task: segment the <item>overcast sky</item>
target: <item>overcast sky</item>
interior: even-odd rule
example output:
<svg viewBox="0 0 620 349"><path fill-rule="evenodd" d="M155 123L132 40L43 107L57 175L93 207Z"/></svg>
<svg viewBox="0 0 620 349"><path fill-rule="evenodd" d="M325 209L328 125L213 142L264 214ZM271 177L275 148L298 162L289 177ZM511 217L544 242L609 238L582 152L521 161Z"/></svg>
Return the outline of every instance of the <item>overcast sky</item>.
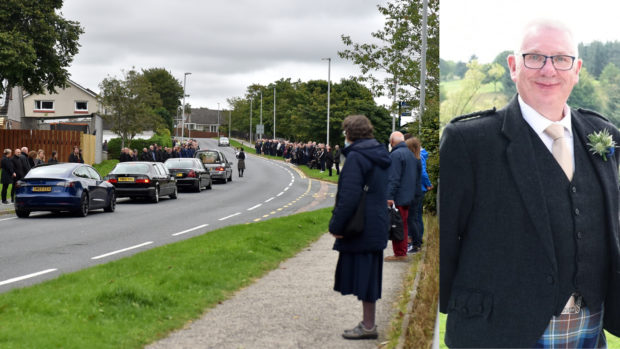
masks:
<svg viewBox="0 0 620 349"><path fill-rule="evenodd" d="M518 1L496 0L441 0L440 27L440 57L445 60L462 61L467 62L473 54L479 57L480 62L489 63L502 51L515 49L519 40L519 34L524 25L529 21L540 18L549 18L559 20L569 25L573 30L578 42L589 43L596 40L604 42L620 40L620 28L618 16L620 12L620 2L607 0L561 0L524 0Z"/></svg>
<svg viewBox="0 0 620 349"><path fill-rule="evenodd" d="M254 83L266 85L282 78L300 79L304 81L320 79L327 80L328 63L320 58L331 57L331 81L336 82L353 75L359 75L359 69L353 64L338 57L337 52L345 48L341 40L341 34L350 35L354 42L372 42L371 33L383 28L384 18L375 7L385 0L230 0L226 1L198 0L165 1L161 0L115 0L99 1L65 0L62 11L65 18L79 22L85 31L80 40L81 48L70 68L71 79L99 93L99 83L108 76L122 77L122 70L155 68L165 68L183 84L183 72L191 72L187 79L186 94L191 95L185 101L195 107L205 107L216 109L218 102L223 110L227 107L227 98L244 96L246 87Z"/></svg>

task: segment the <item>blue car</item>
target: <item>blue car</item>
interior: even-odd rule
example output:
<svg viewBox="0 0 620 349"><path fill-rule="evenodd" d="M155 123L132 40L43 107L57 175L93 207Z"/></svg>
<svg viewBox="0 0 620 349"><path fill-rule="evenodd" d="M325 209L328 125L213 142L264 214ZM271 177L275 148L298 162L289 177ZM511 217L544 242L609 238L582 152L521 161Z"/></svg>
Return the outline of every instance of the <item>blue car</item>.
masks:
<svg viewBox="0 0 620 349"><path fill-rule="evenodd" d="M113 185L103 180L101 176L95 169L88 165L79 163L60 163L62 164L42 165L32 168L25 177L16 183L15 211L18 217L25 218L33 211L71 211L82 217L86 216L90 210L103 208L107 212L114 212L116 204L115 189Z"/></svg>

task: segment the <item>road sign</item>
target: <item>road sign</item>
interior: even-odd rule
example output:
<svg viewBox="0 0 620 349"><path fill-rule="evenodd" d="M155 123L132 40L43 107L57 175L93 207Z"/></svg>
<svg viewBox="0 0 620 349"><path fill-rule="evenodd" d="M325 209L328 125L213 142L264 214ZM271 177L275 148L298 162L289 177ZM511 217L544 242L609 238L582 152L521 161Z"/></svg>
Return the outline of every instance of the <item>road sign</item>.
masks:
<svg viewBox="0 0 620 349"><path fill-rule="evenodd" d="M408 117L412 116L411 113L412 112L404 112L400 115L404 117Z"/></svg>
<svg viewBox="0 0 620 349"><path fill-rule="evenodd" d="M262 134L260 135L264 134L264 124L257 124L256 127L256 133L258 134Z"/></svg>
<svg viewBox="0 0 620 349"><path fill-rule="evenodd" d="M409 108L410 106L407 102L401 101L400 103L400 107L403 108Z"/></svg>

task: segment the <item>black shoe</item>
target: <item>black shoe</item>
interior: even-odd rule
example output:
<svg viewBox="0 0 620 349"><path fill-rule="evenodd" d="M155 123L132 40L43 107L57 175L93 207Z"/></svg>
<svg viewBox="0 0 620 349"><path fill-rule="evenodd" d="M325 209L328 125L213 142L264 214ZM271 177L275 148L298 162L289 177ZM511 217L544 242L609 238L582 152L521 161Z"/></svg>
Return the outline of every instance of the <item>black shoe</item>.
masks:
<svg viewBox="0 0 620 349"><path fill-rule="evenodd" d="M4 200L3 202L2 200L2 204L9 204L8 201Z"/></svg>

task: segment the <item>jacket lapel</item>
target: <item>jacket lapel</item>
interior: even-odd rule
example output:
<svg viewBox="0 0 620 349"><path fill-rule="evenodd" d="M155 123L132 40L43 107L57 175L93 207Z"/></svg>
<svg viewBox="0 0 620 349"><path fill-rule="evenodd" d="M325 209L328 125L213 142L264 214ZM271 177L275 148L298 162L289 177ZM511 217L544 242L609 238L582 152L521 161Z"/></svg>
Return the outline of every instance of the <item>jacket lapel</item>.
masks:
<svg viewBox="0 0 620 349"><path fill-rule="evenodd" d="M502 131L508 140L506 151L507 161L513 178L516 183L527 211L537 232L554 271L558 270L556 261L550 221L547 211L546 201L543 192L543 188L539 172L535 170L537 166L533 155L534 150L529 131L529 127L522 115L516 95L508 106L502 110L504 119Z"/></svg>

